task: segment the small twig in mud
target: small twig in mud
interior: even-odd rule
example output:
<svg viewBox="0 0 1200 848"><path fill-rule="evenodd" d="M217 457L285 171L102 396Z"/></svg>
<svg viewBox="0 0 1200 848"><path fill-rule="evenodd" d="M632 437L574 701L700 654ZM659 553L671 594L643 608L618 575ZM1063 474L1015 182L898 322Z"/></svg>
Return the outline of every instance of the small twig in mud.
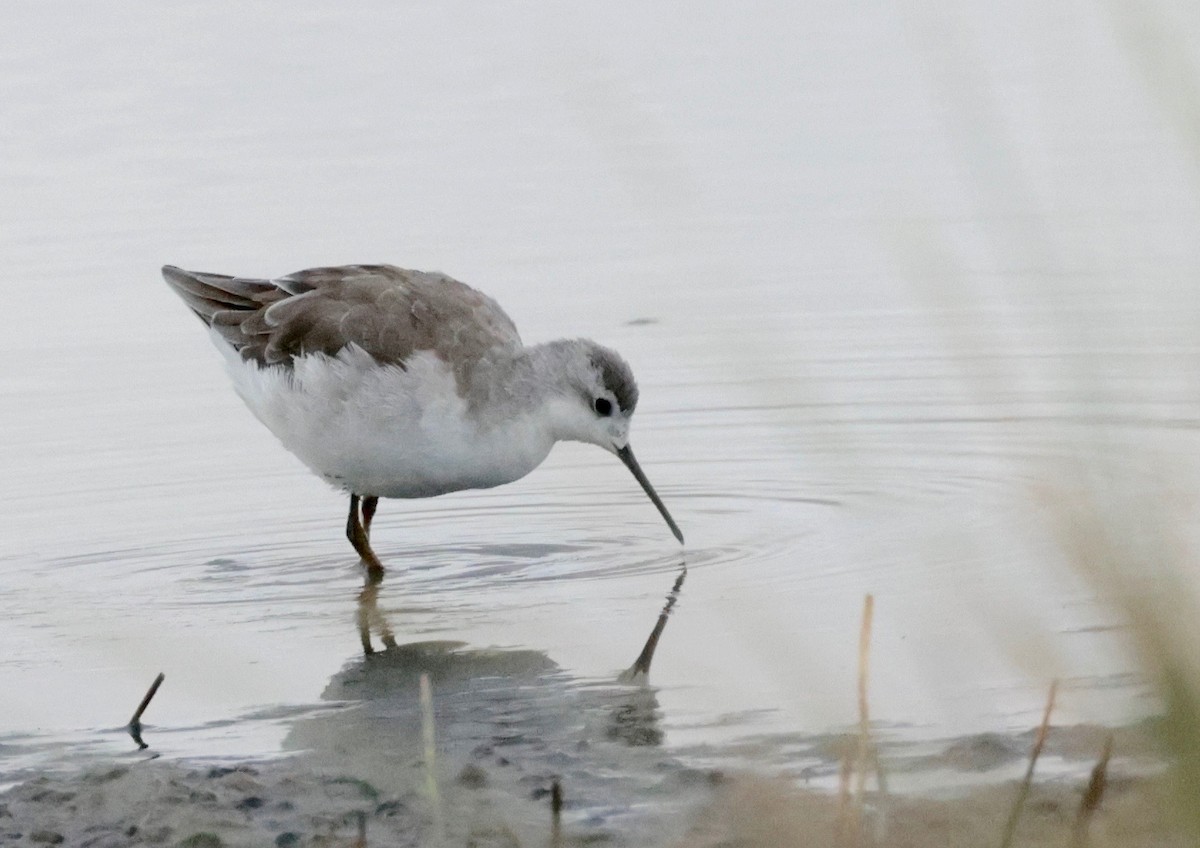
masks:
<svg viewBox="0 0 1200 848"><path fill-rule="evenodd" d="M141 738L141 718L154 696L165 679L165 674L160 672L152 683L136 710L126 728L141 751L149 747Z"/></svg>
<svg viewBox="0 0 1200 848"><path fill-rule="evenodd" d="M1091 819L1101 802L1107 783L1107 768L1112 753L1113 737L1111 733L1107 738L1100 758L1092 771L1088 785L1085 790L1078 810L1073 833L1073 848L1085 848L1088 840L1088 830Z"/></svg>
<svg viewBox="0 0 1200 848"><path fill-rule="evenodd" d="M426 789L431 801L438 842L445 842L445 831L439 792L436 777L435 723L430 679L427 673L421 673L419 682L422 713L422 725L424 748L424 760L426 783Z"/></svg>
<svg viewBox="0 0 1200 848"><path fill-rule="evenodd" d="M551 805L552 817L551 844L556 848L561 845L562 840L561 831L561 814L563 806L563 794L560 781L557 778L553 780L551 788Z"/></svg>
<svg viewBox="0 0 1200 848"><path fill-rule="evenodd" d="M155 679L147 691L132 717L129 723L130 726L138 725L142 716L161 685L165 679L165 674L160 672Z"/></svg>
<svg viewBox="0 0 1200 848"><path fill-rule="evenodd" d="M1033 776L1037 761L1045 742L1055 701L1057 685L1057 679L1051 683L1042 722L1037 733L1033 747L1030 754L1030 760L1004 831L1001 848L1010 848L1023 807L1030 791Z"/></svg>

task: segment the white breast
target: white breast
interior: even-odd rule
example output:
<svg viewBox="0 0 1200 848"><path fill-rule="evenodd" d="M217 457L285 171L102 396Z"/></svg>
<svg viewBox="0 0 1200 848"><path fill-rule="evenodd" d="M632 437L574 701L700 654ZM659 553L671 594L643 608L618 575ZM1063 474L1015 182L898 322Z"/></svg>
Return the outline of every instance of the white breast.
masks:
<svg viewBox="0 0 1200 848"><path fill-rule="evenodd" d="M446 364L431 353L416 354L401 367L380 365L362 349L352 345L333 357L318 354L297 358L292 371L278 367L262 368L242 358L218 337L213 339L224 353L235 388L254 414L308 467L334 485L357 494L397 498L426 497L469 488L485 488L510 482L532 471L546 456L555 441L534 411L493 421L486 409L469 411Z"/></svg>

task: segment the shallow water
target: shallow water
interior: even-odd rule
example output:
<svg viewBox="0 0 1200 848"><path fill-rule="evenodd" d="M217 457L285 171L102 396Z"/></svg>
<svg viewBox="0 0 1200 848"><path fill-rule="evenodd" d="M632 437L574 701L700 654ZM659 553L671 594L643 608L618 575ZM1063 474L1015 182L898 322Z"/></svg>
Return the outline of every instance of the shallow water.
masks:
<svg viewBox="0 0 1200 848"><path fill-rule="evenodd" d="M363 578L342 534L344 499L307 474L238 403L203 332L157 277L160 264L269 276L317 264L379 260L446 271L496 296L530 341L585 334L623 351L643 385L633 442L645 469L688 536L681 550L624 469L594 448L564 444L529 478L499 489L381 506L373 538L390 571L376 602L400 644L458 642L454 699L500 673L471 657L529 658L541 703L569 706L597 686L606 692L639 652L681 567L689 573L651 673L655 742L680 761L812 766L796 739L852 725L862 595L875 594L871 713L886 740L910 744L1035 725L1051 677L1064 680L1059 722L1123 723L1153 709L1113 614L1065 564L1048 511L1070 462L1099 454L1137 480L1167 472L1168 510L1184 538L1196 529L1200 242L1194 154L1178 137L1119 22L1090 9L1068 22L1032 3L1000 20L987 5L937 12L764 4L755 12L514 7L288 6L91 4L63 24L48 7L18 3L0 37L0 244L7 268L0 382L0 575L0 778L134 753L120 728L158 670L168 678L145 718L152 749L169 757L256 758L312 744L303 732L363 699L346 681L364 667L355 624Z"/></svg>

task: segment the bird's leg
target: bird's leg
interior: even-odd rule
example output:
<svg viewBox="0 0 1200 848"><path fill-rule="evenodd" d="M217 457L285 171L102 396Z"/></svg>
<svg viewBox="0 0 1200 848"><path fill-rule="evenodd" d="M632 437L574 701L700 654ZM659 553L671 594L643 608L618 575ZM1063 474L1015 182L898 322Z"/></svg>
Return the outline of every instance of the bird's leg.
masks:
<svg viewBox="0 0 1200 848"><path fill-rule="evenodd" d="M359 513L359 505L360 497L356 494L351 494L349 515L347 525L347 537L356 551L367 565L369 576L375 579L382 579L385 569L371 547ZM369 502L375 498L367 498Z"/></svg>
<svg viewBox="0 0 1200 848"><path fill-rule="evenodd" d="M364 496L362 500L361 508L363 529L368 541L370 536L370 527L377 508L379 498L375 496Z"/></svg>

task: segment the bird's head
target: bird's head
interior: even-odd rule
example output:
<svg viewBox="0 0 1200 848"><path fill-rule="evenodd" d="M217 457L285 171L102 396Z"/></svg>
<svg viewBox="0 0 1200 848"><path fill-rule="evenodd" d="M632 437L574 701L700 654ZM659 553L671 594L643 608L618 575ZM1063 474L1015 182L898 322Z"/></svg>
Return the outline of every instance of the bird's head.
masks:
<svg viewBox="0 0 1200 848"><path fill-rule="evenodd" d="M616 455L633 474L662 515L678 540L683 541L682 534L635 459L629 441L631 419L638 403L638 387L631 369L622 357L614 351L589 340L569 340L551 343L552 355L557 362L555 390L550 401L556 438L595 444Z"/></svg>

